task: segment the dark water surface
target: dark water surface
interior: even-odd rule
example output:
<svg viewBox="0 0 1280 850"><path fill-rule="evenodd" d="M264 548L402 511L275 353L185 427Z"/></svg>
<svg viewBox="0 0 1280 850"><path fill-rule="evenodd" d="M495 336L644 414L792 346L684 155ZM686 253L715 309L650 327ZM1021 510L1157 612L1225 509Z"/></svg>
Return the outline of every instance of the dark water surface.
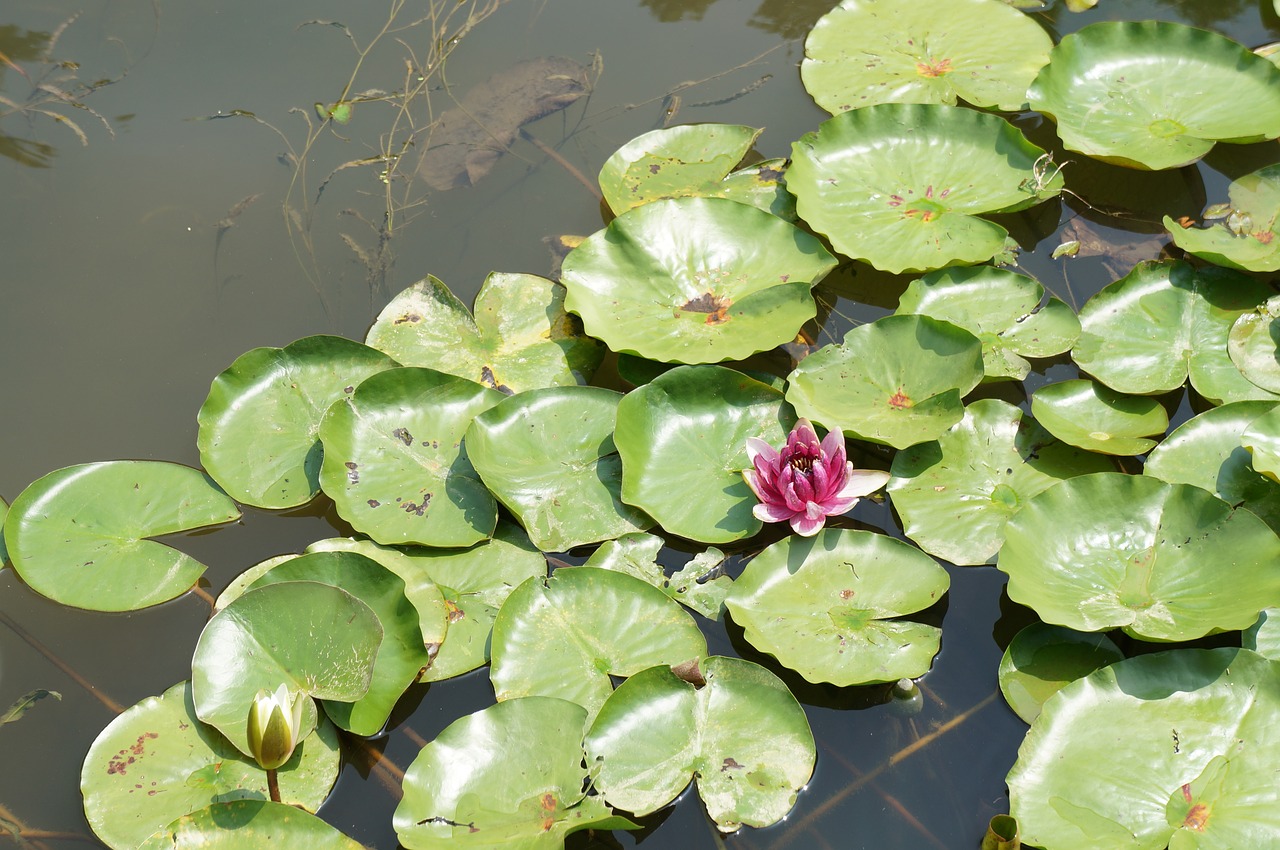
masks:
<svg viewBox="0 0 1280 850"><path fill-rule="evenodd" d="M387 298L430 272L470 303L488 271L549 273L548 235L592 233L604 224L595 198L565 169L523 141L473 188L399 195L398 228L385 263L370 270L343 238L376 255L377 237L362 221L381 221L385 190L373 165L337 171L317 200L317 187L338 165L373 155L397 115L387 104L358 105L351 123L319 138L307 158L307 185L294 184L287 150L301 151L314 103L337 100L357 58L341 28L304 21L341 21L363 47L381 28L393 3L129 0L6 0L0 7L0 50L13 58L75 14L53 53L78 63L82 81L121 77L83 100L112 126L69 104L51 106L83 128L88 144L45 116L0 119L0 405L0 495L10 502L28 483L57 468L88 461L138 457L198 465L195 415L214 376L246 350L327 332L359 339ZM952 592L931 614L945 629L921 713L907 717L883 704L884 689L817 687L779 670L804 703L820 746L817 772L787 822L720 838L690 795L637 836L617 833L618 842L666 848L973 848L991 816L1007 810L1004 780L1026 728L999 697L995 673L1003 646L1029 617L1002 595L1002 574L986 568L951 568ZM832 3L773 0L507 0L474 26L449 55L446 80L462 90L521 59L563 55L589 65L597 52L604 67L591 96L527 128L590 179L624 141L662 125L678 93L674 123L721 121L766 127L756 149L765 157L788 155L790 143L825 118L799 84L803 33ZM8 568L0 577L0 710L36 687L60 691L63 701L44 700L17 723L0 727L0 817L31 830L73 834L94 845L82 814L77 781L84 752L114 713L189 676L191 654L209 606L193 595L133 614L107 615L68 609L33 595ZM1023 267L1073 305L1162 248L1159 214L1198 215L1207 200L1224 200L1227 179L1276 159L1273 144L1214 152L1202 166L1151 176L1080 162L1067 184L1100 206L1126 198L1125 216L1102 215L1067 197L1004 222L1024 246ZM204 584L215 595L238 573L260 560L348 530L324 503L282 515L248 509L236 525L170 540L210 566ZM1252 47L1280 38L1271 2L1101 0L1099 9L1079 16L1056 10L1040 19L1057 37L1094 20L1158 17L1210 26ZM454 719L493 702L486 670L410 692L376 750L403 769L419 751L410 734L429 740ZM397 799L356 757L321 816L370 848L396 847L390 819ZM907 281L863 270L839 272L821 292L838 309L826 329L837 340L850 325L891 311ZM432 26L424 24L387 37L365 60L353 91L402 89L409 55L428 55ZM1051 262L1049 254L1073 219L1114 244L1107 253ZM739 653L765 664L737 635L714 625L708 630L712 653ZM864 501L852 521L897 534L889 509ZM310 201L310 239L291 238L283 208ZM0 95L21 101L31 84L0 62ZM1052 131L1031 117L1018 123L1040 146L1052 145ZM1071 376L1070 366L1049 364L1027 387ZM404 25L427 15L430 5L405 2L397 20ZM247 110L283 134L246 118L194 120ZM1026 397L1011 385L998 392L1017 404ZM448 109L448 98L435 90L430 108ZM471 4L436 0L437 12ZM413 120L429 122L426 97Z"/></svg>

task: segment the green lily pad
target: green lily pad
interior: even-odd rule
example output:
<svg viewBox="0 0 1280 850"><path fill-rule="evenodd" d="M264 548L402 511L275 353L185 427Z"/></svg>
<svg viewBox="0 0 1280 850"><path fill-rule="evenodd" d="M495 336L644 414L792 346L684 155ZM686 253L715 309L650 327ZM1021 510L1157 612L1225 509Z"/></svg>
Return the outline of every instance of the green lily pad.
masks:
<svg viewBox="0 0 1280 850"><path fill-rule="evenodd" d="M989 564L1003 543L1006 522L1031 498L1060 481L1081 474L1112 469L1109 460L1060 442L1016 407L996 399L982 399L966 408L963 419L934 442L917 444L898 453L893 461L887 490L903 524L904 534L928 553L958 565Z"/></svg>
<svg viewBox="0 0 1280 850"><path fill-rule="evenodd" d="M533 543L542 551L562 551L650 527L652 520L641 511L620 501L622 465L612 438L621 394L604 388L575 387L535 389L507 399L477 416L464 435L468 456L489 491L520 520Z"/></svg>
<svg viewBox="0 0 1280 850"><path fill-rule="evenodd" d="M883 104L838 114L793 144L787 187L796 196L798 213L813 229L827 236L838 252L888 272L920 271L984 262L1004 250L1008 231L979 215L1020 210L1057 195L1064 183L1060 170L1043 150L1027 141L1017 129L1000 117L959 107L923 104Z"/></svg>
<svg viewBox="0 0 1280 850"><path fill-rule="evenodd" d="M487 277L475 299L475 318L441 281L431 275L401 292L383 309L367 334L366 344L386 352L405 366L427 367L510 393L540 387L585 383L597 368L605 352L599 342L583 335L579 322L564 311L564 287L537 275L492 273Z"/></svg>
<svg viewBox="0 0 1280 850"><path fill-rule="evenodd" d="M1228 189L1232 211L1226 220L1205 228L1183 227L1168 216L1164 216L1164 226L1180 248L1217 265L1259 272L1272 272L1280 269L1280 226L1276 223L1280 214L1280 165L1271 165L1233 181Z"/></svg>
<svg viewBox="0 0 1280 850"><path fill-rule="evenodd" d="M615 215L659 199L693 196L715 196L719 184L749 152L762 130L740 125L718 124L693 124L655 130L632 139L610 156L600 171L599 182L606 201Z"/></svg>
<svg viewBox="0 0 1280 850"><path fill-rule="evenodd" d="M1274 397L1246 379L1232 363L1227 353L1227 340L1233 321L1269 296L1270 288L1236 271L1211 268L1195 269L1184 261L1140 262L1128 275L1102 289L1080 309L1082 333L1071 354L1079 367L1107 386L1124 393L1157 394L1179 388L1188 377L1197 392L1216 403Z"/></svg>
<svg viewBox="0 0 1280 850"><path fill-rule="evenodd" d="M1030 725L1040 713L1045 702L1064 686L1124 657L1114 642L1104 635L1080 633L1067 628L1036 622L1020 630L1003 653L999 668L999 686L1009 706Z"/></svg>
<svg viewBox="0 0 1280 850"><path fill-rule="evenodd" d="M1199 160L1218 141L1250 143L1280 136L1280 69L1223 35L1185 25L1159 21L1095 23L1061 39L1027 92L1031 108L1053 118L1065 148L1116 164L1153 170L1179 167ZM1195 79L1194 87L1181 84Z"/></svg>
<svg viewBox="0 0 1280 850"><path fill-rule="evenodd" d="M807 36L801 74L806 89L820 106L833 113L884 103L922 103L955 105L960 98L976 106L1015 111L1026 109L1026 89L1047 60L1053 44L1049 34L1034 21L999 0L963 0L941 4L927 0L847 0L819 19Z"/></svg>
<svg viewBox="0 0 1280 850"><path fill-rule="evenodd" d="M839 428L853 437L900 448L935 439L962 418L964 409L961 399L979 383L983 376L982 344L971 333L948 322L917 315L888 316L849 330L840 346L830 345L804 359L788 378L787 399L800 415L832 429Z"/></svg>
<svg viewBox="0 0 1280 850"><path fill-rule="evenodd" d="M786 174L791 163L785 158L776 158L761 161L734 171L718 184L714 191L708 191L703 194L710 197L721 197L751 205L791 223L798 222L794 197L786 188Z"/></svg>
<svg viewBox="0 0 1280 850"><path fill-rule="evenodd" d="M1250 453L1252 465L1255 471L1280 484L1280 409L1272 408L1269 412L1262 414L1246 427L1241 436L1241 446Z"/></svg>
<svg viewBox="0 0 1280 850"><path fill-rule="evenodd" d="M1143 473L1171 483L1190 484L1207 490L1235 507L1242 507L1255 514L1280 534L1280 484L1254 469L1249 451L1242 446L1243 435L1258 418L1278 408L1274 402L1251 401L1230 403L1199 414L1181 425L1150 453Z"/></svg>
<svg viewBox="0 0 1280 850"><path fill-rule="evenodd" d="M588 772L583 765L582 737L588 713L580 706L564 700L536 696L502 702L454 721L421 751L405 773L403 797L392 819L401 845L408 850L446 850L450 848L516 848L520 850L561 850L567 834L586 828L606 830L637 828L630 821L614 815L599 795L587 796Z"/></svg>
<svg viewBox="0 0 1280 850"><path fill-rule="evenodd" d="M677 198L651 202L624 213L573 250L563 261L562 280L568 291L566 307L581 316L588 332L607 342L612 350L667 362L706 363L740 359L791 340L802 325L817 314L810 288L837 264L817 238L780 219L751 206L719 198Z"/></svg>
<svg viewBox="0 0 1280 850"><path fill-rule="evenodd" d="M14 501L4 519L4 542L15 570L34 591L63 604L97 611L122 611L138 609L169 600L189 590L205 570L205 566L188 555L149 538L236 520L241 514L234 502L198 470L172 463L149 461L111 461L72 466L49 473L28 486Z"/></svg>
<svg viewBox="0 0 1280 850"><path fill-rule="evenodd" d="M321 418L330 405L351 392L366 376L399 365L385 354L340 336L315 336L303 338L283 348L257 348L242 355L215 379L198 415L199 428L197 441L203 466L227 493L244 504L273 509L293 507L306 503L318 493L321 447L317 435Z"/></svg>
<svg viewBox="0 0 1280 850"><path fill-rule="evenodd" d="M985 375L987 379L1024 379L1031 369L1024 357L1050 357L1069 350L1079 336L1080 324L1072 309L1057 298L1050 298L1042 308L1043 286L1033 278L1016 272L989 266L941 269L911 283L900 299L897 314L918 314L949 322L969 331L981 341Z"/></svg>
<svg viewBox="0 0 1280 850"><path fill-rule="evenodd" d="M893 681L925 675L940 646L941 629L901 618L934 605L949 588L949 575L933 559L906 543L881 534L851 529L826 529L810 539L792 535L772 545L750 561L725 602L735 622L744 627L746 640L758 649L768 653L812 682L827 682L841 686Z"/></svg>
<svg viewBox="0 0 1280 850"><path fill-rule="evenodd" d="M1043 427L1063 442L1094 452L1111 455L1130 456L1143 454L1156 445L1156 441L1148 437L1163 435L1169 424L1167 410L1153 398L1126 395L1089 380L1079 379L1055 383L1037 389L1032 398L1032 413Z"/></svg>
<svg viewBox="0 0 1280 850"><path fill-rule="evenodd" d="M347 550L361 552L396 573L406 582L406 593L419 609L420 624L429 617L432 624L438 622L433 596L440 597L443 619L448 628L442 643L426 642L432 657L421 681L440 681L474 670L489 661L489 637L499 609L512 590L530 577L547 577L547 560L530 542L519 526L500 520L492 538L465 550L418 547L383 547L368 541L333 539L313 543L307 551ZM423 607L421 596L431 602Z"/></svg>
<svg viewBox="0 0 1280 850"><path fill-rule="evenodd" d="M1280 605L1280 572L1274 568L1280 556L1280 539L1261 519L1246 510L1238 510L1200 487L1162 482L1152 477L1106 472L1072 478L1048 489L1031 499L1009 520L997 567L1009 575L1008 597L1035 610L1044 621L1082 631L1100 631L1120 627L1133 637L1156 641L1191 640L1217 631L1243 629L1254 622L1260 609ZM1232 588L1230 594L1206 591L1205 564L1212 564L1213 584Z"/></svg>
<svg viewBox="0 0 1280 850"><path fill-rule="evenodd" d="M796 419L779 391L730 369L716 366L684 366L670 370L625 396L619 404L614 441L623 463L622 500L645 511L671 533L707 543L722 543L753 536L763 525L751 512L757 500L740 473L751 466L746 451L746 438L755 436L773 445L782 445Z"/></svg>
<svg viewBox="0 0 1280 850"><path fill-rule="evenodd" d="M1228 338L1228 352L1233 363L1248 380L1270 393L1280 393L1280 357L1278 353L1280 334L1280 296L1270 298L1254 310L1243 314L1234 322Z"/></svg>
<svg viewBox="0 0 1280 850"><path fill-rule="evenodd" d="M250 567L230 581L215 600L211 614L216 614L244 593L252 583L276 566L298 556L292 552L267 558Z"/></svg>
<svg viewBox="0 0 1280 850"><path fill-rule="evenodd" d="M346 836L318 817L288 805L262 800L245 800L230 802L219 802L182 816L139 846L139 850L263 850L283 844L293 847L305 846L309 850L363 850L364 846Z"/></svg>
<svg viewBox="0 0 1280 850"><path fill-rule="evenodd" d="M499 701L534 695L554 696L583 705L593 718L613 689L610 676L625 677L657 664L675 665L706 654L706 642L694 619L681 606L648 583L623 573L588 566L557 570L549 579L529 579L513 591L504 603L493 626L491 679Z"/></svg>
<svg viewBox="0 0 1280 850"><path fill-rule="evenodd" d="M1280 661L1280 608L1263 609L1255 623L1242 633L1242 644L1243 648L1252 650L1274 661Z"/></svg>
<svg viewBox="0 0 1280 850"><path fill-rule="evenodd" d="M681 568L668 576L657 558L666 541L653 534L633 532L602 544L582 565L618 571L641 579L662 590L665 594L707 618L719 620L723 612L725 599L734 581L728 576L720 573L726 555L716 547L710 547L692 558Z"/></svg>
<svg viewBox="0 0 1280 850"><path fill-rule="evenodd" d="M465 379L422 367L405 367L375 375L358 386L343 404L335 404L322 421L319 433L325 449L319 482L341 516L357 529L382 544L415 543L434 546L469 546L492 535L497 520L497 504L472 466L461 439L474 417L503 399L502 394Z"/></svg>
<svg viewBox="0 0 1280 850"><path fill-rule="evenodd" d="M85 757L80 779L85 813L92 830L104 843L118 850L132 850L157 830L179 817L216 801L268 798L267 776L252 757L243 755L219 733L196 718L189 681L170 687L164 694L146 698L114 719L96 738ZM315 734L299 744L288 762L277 770L282 801L313 812L325 801L337 778L340 767L339 741L334 726L324 721Z"/></svg>
<svg viewBox="0 0 1280 850"><path fill-rule="evenodd" d="M406 583L395 573L374 560L357 552L327 551L302 555L277 566L249 586L248 591L282 582L312 581L341 588L368 606L377 617L384 637L378 647L367 693L353 702L327 700L323 703L326 714L341 728L362 736L373 736L382 730L396 702L428 662L428 654L418 623L418 612L406 596Z"/></svg>
<svg viewBox="0 0 1280 850"><path fill-rule="evenodd" d="M1180 850L1271 846L1280 832L1280 811L1275 804L1274 768L1280 755L1274 730L1280 725L1280 665L1247 650L1227 648L1210 650L1177 650L1136 657L1113 664L1070 684L1049 700L1029 731L1008 778L1011 814L1018 820L1023 843L1060 850Z"/></svg>
<svg viewBox="0 0 1280 850"><path fill-rule="evenodd" d="M761 828L779 822L793 808L799 791L809 782L816 760L816 747L805 713L787 687L764 667L737 658L711 657L698 664L697 686L663 665L644 670L623 683L605 704L586 736L584 747L597 789L610 804L641 816L667 806L694 780L710 816L722 832L732 832L744 824Z"/></svg>
<svg viewBox="0 0 1280 850"><path fill-rule="evenodd" d="M339 588L311 581L289 581L246 592L209 620L199 638L192 659L192 693L198 717L218 730L242 753L251 754L247 741L247 721L250 708L260 688L273 691L283 682L293 694L300 691L320 699L355 702L368 692L376 656L383 636L378 617L367 605ZM313 701L307 699L299 741L316 725L317 712Z"/></svg>

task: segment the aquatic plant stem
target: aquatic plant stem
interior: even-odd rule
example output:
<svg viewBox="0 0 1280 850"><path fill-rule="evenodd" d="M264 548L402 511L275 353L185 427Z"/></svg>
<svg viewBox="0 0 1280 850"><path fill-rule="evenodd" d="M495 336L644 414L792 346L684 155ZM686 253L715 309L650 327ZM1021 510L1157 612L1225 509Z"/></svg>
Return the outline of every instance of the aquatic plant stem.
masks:
<svg viewBox="0 0 1280 850"><path fill-rule="evenodd" d="M810 826L823 817L842 800L875 779L886 770L898 764L926 746L962 725L995 701L999 691L993 692L966 711L957 715L931 732L898 751L883 762L845 786L805 815L797 820L793 829L802 829ZM770 845L769 850L781 850L786 840L784 836Z"/></svg>
<svg viewBox="0 0 1280 850"><path fill-rule="evenodd" d="M269 795L272 802L278 803L282 802L278 782L277 769L272 768L266 770Z"/></svg>
<svg viewBox="0 0 1280 850"><path fill-rule="evenodd" d="M582 172L555 150L522 128L518 131L522 138L532 144L567 171L571 175L586 187L599 202L603 201L603 195L593 182L588 179Z"/></svg>
<svg viewBox="0 0 1280 850"><path fill-rule="evenodd" d="M917 830L931 845L942 850L949 850L948 846L929 831L895 796L880 788L878 784L871 782L871 788L911 826ZM865 774L839 752L833 749L828 752L830 756L853 774L857 779L861 779Z"/></svg>
<svg viewBox="0 0 1280 850"><path fill-rule="evenodd" d="M125 708L105 694L68 664L62 660L50 649L27 631L4 612L0 610L0 623L6 626L97 700L109 710L118 715L124 712Z"/></svg>
<svg viewBox="0 0 1280 850"><path fill-rule="evenodd" d="M364 757L364 763L389 792L393 799L399 800L403 794L402 787L405 771L380 752L372 747L371 742L364 738L352 737L352 742Z"/></svg>

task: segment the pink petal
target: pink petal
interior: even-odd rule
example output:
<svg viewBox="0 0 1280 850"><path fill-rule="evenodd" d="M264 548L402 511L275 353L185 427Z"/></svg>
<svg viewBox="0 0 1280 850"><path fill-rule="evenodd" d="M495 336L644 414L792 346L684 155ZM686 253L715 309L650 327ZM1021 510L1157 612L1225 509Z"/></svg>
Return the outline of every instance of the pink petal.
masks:
<svg viewBox="0 0 1280 850"><path fill-rule="evenodd" d="M758 519L764 522L777 522L790 520L796 513L780 505L771 504L762 502L753 507L753 515Z"/></svg>
<svg viewBox="0 0 1280 850"><path fill-rule="evenodd" d="M816 433L811 423L806 419L801 418L797 421L796 425L791 432L788 439L788 446L807 445L818 445L819 443Z"/></svg>
<svg viewBox="0 0 1280 850"><path fill-rule="evenodd" d="M825 463L820 461L815 463L810 473L810 478L814 495L810 498L823 503L832 493L832 483L829 468ZM842 472L843 468L837 468Z"/></svg>
<svg viewBox="0 0 1280 850"><path fill-rule="evenodd" d="M756 497L762 501L766 498L758 476L755 470L744 470L742 473L743 478Z"/></svg>
<svg viewBox="0 0 1280 850"><path fill-rule="evenodd" d="M818 505L810 503L811 508L817 508L817 516L812 516L810 511L791 517L790 523L793 530L802 536L813 536L824 526L826 516Z"/></svg>
<svg viewBox="0 0 1280 850"><path fill-rule="evenodd" d="M807 503L815 501L816 497L815 490L812 479L809 475L801 474L795 477L793 483L793 490L797 498L802 502Z"/></svg>
<svg viewBox="0 0 1280 850"><path fill-rule="evenodd" d="M890 477L888 472L873 470L856 470L850 469L846 484L834 498L838 499L855 498L868 495L884 487Z"/></svg>
<svg viewBox="0 0 1280 850"><path fill-rule="evenodd" d="M757 458L763 458L766 463L776 465L779 458L779 452L771 445L762 439L755 437L747 437L746 442L746 450L749 458L753 464L758 466Z"/></svg>
<svg viewBox="0 0 1280 850"><path fill-rule="evenodd" d="M838 428L830 431L822 441L821 448L829 462L843 466L846 460L845 438L843 432Z"/></svg>

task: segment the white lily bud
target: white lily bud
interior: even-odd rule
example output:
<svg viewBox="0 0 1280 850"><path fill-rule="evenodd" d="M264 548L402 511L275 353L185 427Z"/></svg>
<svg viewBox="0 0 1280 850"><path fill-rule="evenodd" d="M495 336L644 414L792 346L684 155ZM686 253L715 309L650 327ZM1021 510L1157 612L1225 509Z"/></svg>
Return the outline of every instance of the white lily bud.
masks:
<svg viewBox="0 0 1280 850"><path fill-rule="evenodd" d="M298 742L298 735L302 725L305 694L300 691L291 698L286 685L282 683L273 694L265 689L259 691L250 709L248 721L248 742L253 755L261 767L267 770L276 769L289 760Z"/></svg>

